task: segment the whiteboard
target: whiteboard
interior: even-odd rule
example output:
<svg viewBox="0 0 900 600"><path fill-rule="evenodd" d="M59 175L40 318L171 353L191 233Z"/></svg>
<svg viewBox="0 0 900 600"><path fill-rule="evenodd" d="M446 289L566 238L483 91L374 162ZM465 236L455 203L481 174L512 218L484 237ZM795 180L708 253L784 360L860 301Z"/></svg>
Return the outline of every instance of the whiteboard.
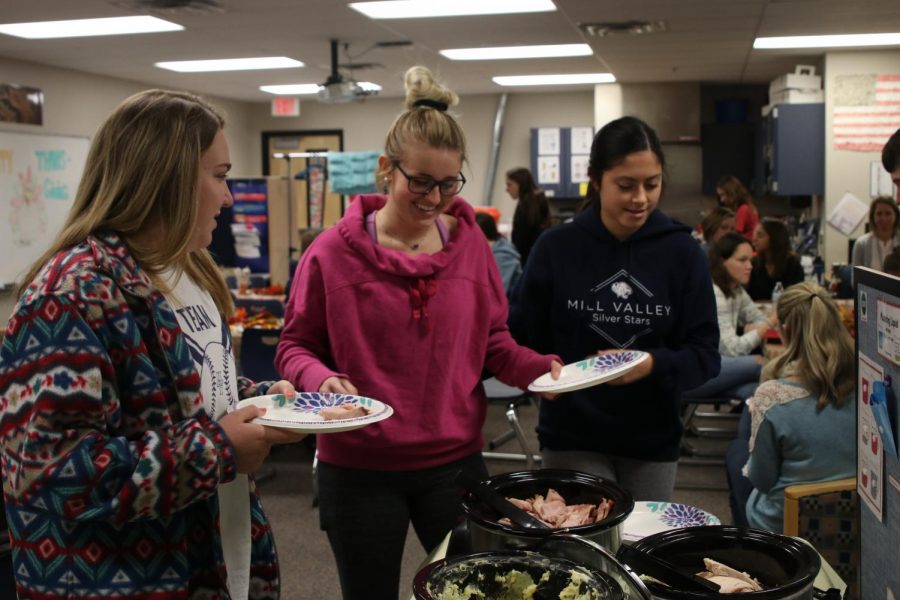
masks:
<svg viewBox="0 0 900 600"><path fill-rule="evenodd" d="M0 288L17 283L31 264L41 256L61 229L74 199L85 163L90 142L88 138L0 131Z"/></svg>

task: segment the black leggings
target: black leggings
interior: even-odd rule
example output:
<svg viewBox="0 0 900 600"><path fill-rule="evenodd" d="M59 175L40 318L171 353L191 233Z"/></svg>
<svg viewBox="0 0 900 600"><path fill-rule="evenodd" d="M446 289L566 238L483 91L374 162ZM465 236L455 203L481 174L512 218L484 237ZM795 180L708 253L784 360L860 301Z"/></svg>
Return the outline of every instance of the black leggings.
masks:
<svg viewBox="0 0 900 600"><path fill-rule="evenodd" d="M426 552L430 553L444 538L456 523L461 511L462 489L453 481L456 473L462 470L479 479L487 478L487 470L481 453L448 464L428 469L408 471L375 471L346 468L320 463L318 472L320 524L327 534L335 558L344 600L397 600L403 551L410 521Z"/></svg>
<svg viewBox="0 0 900 600"><path fill-rule="evenodd" d="M741 417L736 438L732 440L727 450L726 459L726 473L729 490L729 501L732 514L732 524L736 526L749 526L746 514L746 505L754 486L747 477L743 475L742 470L749 457L749 441L751 426L749 408L745 407Z"/></svg>

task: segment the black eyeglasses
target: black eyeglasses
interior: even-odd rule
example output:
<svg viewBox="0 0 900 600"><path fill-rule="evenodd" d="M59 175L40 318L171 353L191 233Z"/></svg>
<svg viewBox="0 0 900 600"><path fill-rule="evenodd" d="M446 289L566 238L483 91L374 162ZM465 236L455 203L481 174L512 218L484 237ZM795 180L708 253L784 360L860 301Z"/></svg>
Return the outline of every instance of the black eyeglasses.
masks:
<svg viewBox="0 0 900 600"><path fill-rule="evenodd" d="M404 171L398 161L392 164L401 172L408 182L408 188L411 193L417 194L428 195L436 186L439 190L440 195L445 196L450 196L458 194L462 189L466 181L465 177L460 173L459 178L447 179L439 181L427 176L411 176Z"/></svg>

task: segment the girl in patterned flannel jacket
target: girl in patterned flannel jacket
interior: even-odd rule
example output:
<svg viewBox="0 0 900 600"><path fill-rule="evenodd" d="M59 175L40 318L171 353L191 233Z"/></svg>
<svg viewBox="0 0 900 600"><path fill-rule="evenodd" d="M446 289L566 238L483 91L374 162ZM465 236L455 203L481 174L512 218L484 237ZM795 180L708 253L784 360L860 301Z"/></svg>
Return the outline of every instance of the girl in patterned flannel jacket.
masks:
<svg viewBox="0 0 900 600"><path fill-rule="evenodd" d="M226 285L207 251L219 209L233 202L224 179L231 165L221 117L206 103L188 94L150 90L127 99L111 114L95 136L74 204L60 235L26 276L0 351L0 426L3 485L19 598L278 598L278 568L272 536L251 477L274 443L296 442L299 436L249 423L263 412L254 406L230 411L240 398L268 392L295 393L290 383L258 384L236 377L226 316L233 308Z"/></svg>

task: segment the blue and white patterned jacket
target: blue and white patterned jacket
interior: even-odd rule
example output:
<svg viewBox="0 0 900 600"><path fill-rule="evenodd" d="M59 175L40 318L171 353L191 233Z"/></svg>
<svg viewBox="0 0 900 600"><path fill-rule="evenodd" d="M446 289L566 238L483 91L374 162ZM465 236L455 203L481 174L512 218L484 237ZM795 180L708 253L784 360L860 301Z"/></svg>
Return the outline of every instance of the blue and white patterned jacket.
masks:
<svg viewBox="0 0 900 600"><path fill-rule="evenodd" d="M3 486L19 597L41 599L76 598L229 598L220 541L217 485L234 479L237 470L232 446L220 426L205 414L199 392L200 380L173 311L116 235L102 235L56 255L30 285L10 318L0 354L0 431ZM278 598L278 567L272 535L251 480L252 540L251 599ZM241 398L260 391L248 380L239 380Z"/></svg>

